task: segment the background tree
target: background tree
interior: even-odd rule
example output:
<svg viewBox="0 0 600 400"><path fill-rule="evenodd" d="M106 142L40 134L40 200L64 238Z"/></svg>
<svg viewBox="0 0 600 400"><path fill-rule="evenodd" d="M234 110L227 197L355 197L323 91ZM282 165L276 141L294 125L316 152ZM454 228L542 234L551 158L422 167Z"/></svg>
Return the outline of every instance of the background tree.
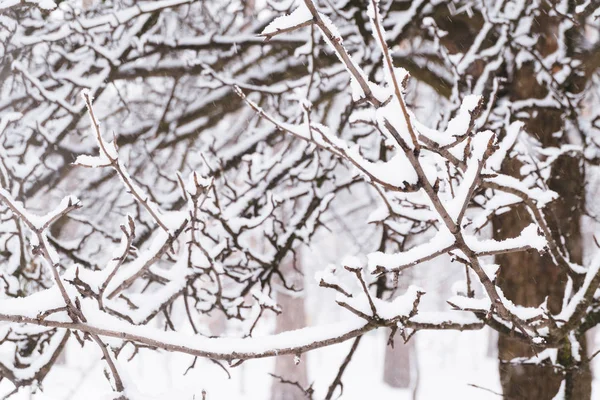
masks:
<svg viewBox="0 0 600 400"><path fill-rule="evenodd" d="M499 331L500 370L505 394L512 398L553 398L560 390L568 398L590 398L592 387L584 333L598 323L599 257L584 264L579 220L586 213L585 190L597 160L597 127L598 4L568 0L428 1L197 1L189 0L88 2L39 0L2 0L0 20L0 251L4 299L0 306L3 336L0 370L17 388L42 381L69 341L92 342L101 350L113 388L122 398L134 398L120 372L128 354L149 346L238 365L245 360L285 354L298 356L309 350L357 338L326 396L340 393L344 370L364 333L381 327L406 340L422 329L482 329L485 325ZM259 319L280 309L272 297L275 284L293 292L294 274L284 268L297 246L316 247L311 239L317 231L328 227L332 236L359 220L361 252L320 270L319 283L338 293L337 304L350 312L344 322L261 339L251 337ZM423 291L415 286L399 289L400 273L446 253L466 275L460 291L447 302L456 310L434 315L419 308ZM213 338L200 321L208 314L222 314L239 339ZM495 241L482 234L491 222ZM143 326L160 323L169 334Z"/></svg>

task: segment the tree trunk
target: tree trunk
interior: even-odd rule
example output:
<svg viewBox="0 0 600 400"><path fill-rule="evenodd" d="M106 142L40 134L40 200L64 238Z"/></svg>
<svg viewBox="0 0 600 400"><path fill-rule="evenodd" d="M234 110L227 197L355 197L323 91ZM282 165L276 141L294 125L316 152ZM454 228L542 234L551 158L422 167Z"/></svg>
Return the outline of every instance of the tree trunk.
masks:
<svg viewBox="0 0 600 400"><path fill-rule="evenodd" d="M400 334L396 334L394 341L394 347L387 346L385 354L384 367L384 382L394 388L411 388L416 378L415 374L413 370L412 361L414 357L415 347L413 337L409 342L405 344Z"/></svg>
<svg viewBox="0 0 600 400"><path fill-rule="evenodd" d="M277 293L276 300L283 312L276 317L276 333L298 329L306 326L305 319L304 298L302 293L291 294L283 290ZM295 357L290 355L276 357L274 374L289 382L296 382L303 388L307 387L308 378L307 377L306 360L302 359L300 363L296 365ZM281 379L275 377L273 381L271 392L271 400L305 400L306 396L303 390L293 384L282 382ZM289 279L287 283L292 285L296 288L302 288L302 276L293 269L293 261L285 261L280 268L284 276L289 277L295 275L295 279ZM297 260L297 264L301 266L301 261Z"/></svg>
<svg viewBox="0 0 600 400"><path fill-rule="evenodd" d="M409 342L405 344L401 334L397 333L394 338L394 345L393 347L386 344L386 348L384 360L384 366L383 379L385 383L394 388L403 388L407 389L413 387L417 377L417 372L415 368L416 360L415 336ZM410 272L406 272L399 278L399 286L401 292L408 288L411 277Z"/></svg>
<svg viewBox="0 0 600 400"><path fill-rule="evenodd" d="M548 297L548 309L553 313L559 312L562 306L561 302L567 280L566 274L557 267L549 256L532 251L499 255L495 260L501 267L498 277L498 282L508 299L519 305L537 307ZM582 263L582 246L580 223L583 195L583 175L579 160L570 156L562 156L553 166L549 183L550 189L558 193L560 198L545 208L545 216L559 244L559 232L565 239L565 249L573 262ZM505 334L500 334L498 340L501 382L504 396L512 400L550 400L557 394L564 376L550 365L515 365L508 363L512 358L533 356L532 349L526 344L517 341ZM558 146L568 142L565 131L564 116L560 111L553 108L536 107L530 110L530 116L524 120L525 130L545 146ZM591 376L588 365L574 365L568 344L559 349L559 363L570 367L566 375L566 399L591 399ZM514 75L507 94L512 100L547 97L548 89L537 82L536 73L531 64L524 64ZM523 227L532 222L525 207L516 207L510 212L493 219L494 238L498 240L518 236ZM540 33L538 50L543 56L552 53L557 47L556 21L543 13L537 22ZM504 172L519 177L519 163L514 158L506 160L503 166ZM581 338L582 348L581 354L585 357L585 338Z"/></svg>

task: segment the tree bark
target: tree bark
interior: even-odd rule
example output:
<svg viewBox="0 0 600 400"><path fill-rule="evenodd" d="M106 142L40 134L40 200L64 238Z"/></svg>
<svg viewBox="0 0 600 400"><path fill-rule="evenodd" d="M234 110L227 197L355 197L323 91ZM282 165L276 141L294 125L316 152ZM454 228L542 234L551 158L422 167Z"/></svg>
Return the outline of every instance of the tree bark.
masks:
<svg viewBox="0 0 600 400"><path fill-rule="evenodd" d="M591 399L591 376L588 365L574 363L568 343L559 349L559 363L567 368L566 376L551 365L540 364L524 365L514 365L508 362L517 357L530 357L534 355L530 346L517 341L502 333L498 340L501 382L504 396L512 400L527 399L550 400L556 395L564 378L566 386L566 399ZM566 274L559 269L548 255L541 255L532 251L525 253L516 253L497 256L496 261L501 267L497 281L508 299L519 305L537 307L548 297L548 310L557 314L562 306L562 299L567 279ZM565 238L565 249L573 262L582 263L582 244L580 228L584 181L579 159L563 155L553 166L549 183L550 189L558 192L559 198L545 209L545 215L557 241L561 243L560 234ZM530 117L525 120L525 130L545 146L558 146L568 142L564 121L565 115L558 109L538 107L529 111ZM544 98L549 90L537 81L536 72L531 64L525 64L516 71L506 94L512 100ZM524 227L532 221L524 207L516 207L510 212L493 219L494 239L500 240L517 236ZM537 22L540 35L537 49L543 56L552 53L556 48L557 21L543 13ZM504 171L518 178L520 165L514 158L506 160L503 166ZM583 336L581 355L585 357L585 340Z"/></svg>

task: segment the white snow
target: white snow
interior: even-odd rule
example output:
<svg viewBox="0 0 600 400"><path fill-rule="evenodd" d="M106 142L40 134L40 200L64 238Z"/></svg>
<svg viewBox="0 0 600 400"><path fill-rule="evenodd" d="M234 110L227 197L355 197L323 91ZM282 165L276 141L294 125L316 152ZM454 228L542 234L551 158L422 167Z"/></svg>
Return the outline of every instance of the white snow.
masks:
<svg viewBox="0 0 600 400"><path fill-rule="evenodd" d="M279 31L288 29L298 25L300 25L312 19L313 17L306 5L302 0L298 7L290 14L279 17L274 20L268 25L264 29L261 34L264 36L276 33Z"/></svg>

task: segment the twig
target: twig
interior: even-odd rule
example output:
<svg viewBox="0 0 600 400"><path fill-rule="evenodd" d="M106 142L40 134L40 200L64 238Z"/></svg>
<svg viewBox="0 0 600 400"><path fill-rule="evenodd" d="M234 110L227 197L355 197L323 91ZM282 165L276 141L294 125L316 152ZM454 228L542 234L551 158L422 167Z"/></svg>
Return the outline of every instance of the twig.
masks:
<svg viewBox="0 0 600 400"><path fill-rule="evenodd" d="M343 390L342 377L354 354L361 340L362 336L357 336L354 340L349 352L346 356L339 369L334 380L329 387L325 400L331 400L334 393L338 385L341 389L339 397L343 394Z"/></svg>

